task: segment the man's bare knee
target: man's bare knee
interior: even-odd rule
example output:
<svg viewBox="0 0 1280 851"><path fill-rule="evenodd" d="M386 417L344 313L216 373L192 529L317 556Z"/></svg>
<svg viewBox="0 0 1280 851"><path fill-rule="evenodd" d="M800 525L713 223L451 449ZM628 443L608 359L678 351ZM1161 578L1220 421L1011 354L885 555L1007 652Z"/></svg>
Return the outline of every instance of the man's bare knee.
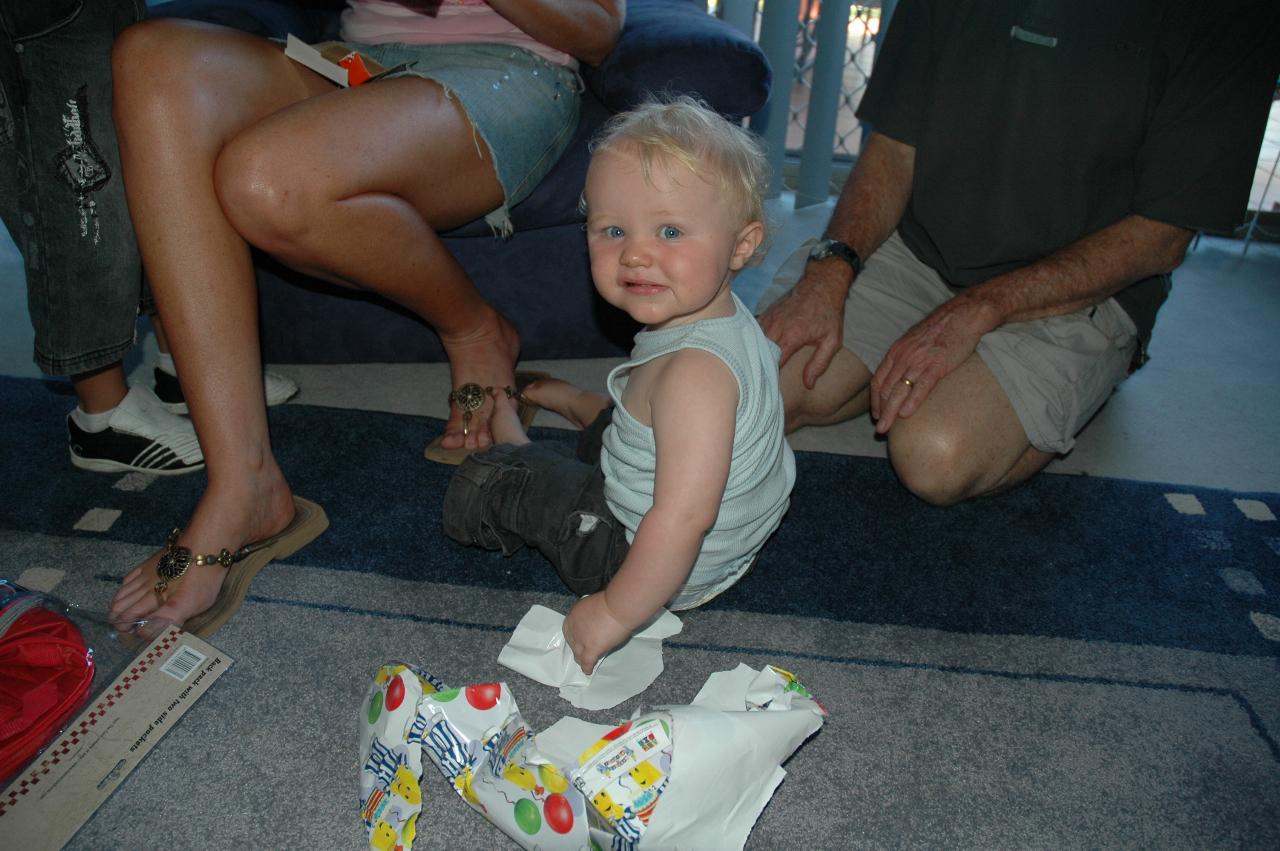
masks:
<svg viewBox="0 0 1280 851"><path fill-rule="evenodd" d="M1021 484L1041 470L1053 456L1021 442L1010 443L990 442L990 435L952 427L949 422L932 421L918 413L912 417L899 419L890 430L888 437L889 458L899 479L908 490L924 501L940 507L950 506L971 498L996 494Z"/></svg>
<svg viewBox="0 0 1280 851"><path fill-rule="evenodd" d="M780 370L780 388L783 396L786 430L790 432L801 427L813 425L828 425L845 421L863 413L868 409L867 386L870 380L870 373L851 353L843 349L838 352L826 371L821 375L812 390L804 385L803 372L814 351L814 347L805 347L794 354Z"/></svg>
<svg viewBox="0 0 1280 851"><path fill-rule="evenodd" d="M975 495L977 480L972 464L972 453L966 450L964 441L953 433L905 418L898 420L890 431L888 441L889 459L901 483L913 494L929 504L942 507L954 505Z"/></svg>

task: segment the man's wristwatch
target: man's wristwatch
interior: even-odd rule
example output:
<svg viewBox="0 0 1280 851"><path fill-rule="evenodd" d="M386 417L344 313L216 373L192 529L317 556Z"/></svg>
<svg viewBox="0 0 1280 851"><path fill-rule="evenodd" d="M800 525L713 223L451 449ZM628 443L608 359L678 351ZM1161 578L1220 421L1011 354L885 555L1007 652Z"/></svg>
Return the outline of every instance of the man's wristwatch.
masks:
<svg viewBox="0 0 1280 851"><path fill-rule="evenodd" d="M853 248L842 242L831 239L820 239L808 254L808 261L819 260L834 256L844 260L852 269L855 276L861 273L863 265L861 259Z"/></svg>

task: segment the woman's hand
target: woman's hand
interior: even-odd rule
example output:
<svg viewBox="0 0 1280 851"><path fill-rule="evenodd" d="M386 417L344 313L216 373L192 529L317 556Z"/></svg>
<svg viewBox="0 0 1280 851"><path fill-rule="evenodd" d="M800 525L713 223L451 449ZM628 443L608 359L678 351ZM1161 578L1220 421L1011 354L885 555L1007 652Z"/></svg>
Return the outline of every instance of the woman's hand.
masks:
<svg viewBox="0 0 1280 851"><path fill-rule="evenodd" d="M583 597L574 605L565 619L562 629L567 644L573 652L575 659L584 673L591 674L599 660L610 651L630 639L632 632L630 628L615 618L609 608L603 592Z"/></svg>
<svg viewBox="0 0 1280 851"><path fill-rule="evenodd" d="M621 32L625 14L625 0L488 0L489 6L538 41L590 65L598 65L609 53Z"/></svg>

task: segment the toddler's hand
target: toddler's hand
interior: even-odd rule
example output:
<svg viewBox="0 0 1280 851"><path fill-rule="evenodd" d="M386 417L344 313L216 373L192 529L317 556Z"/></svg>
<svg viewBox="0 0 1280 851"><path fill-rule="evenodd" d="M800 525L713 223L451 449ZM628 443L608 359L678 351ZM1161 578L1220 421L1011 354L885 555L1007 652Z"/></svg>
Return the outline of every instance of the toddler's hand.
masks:
<svg viewBox="0 0 1280 851"><path fill-rule="evenodd" d="M593 594L579 600L572 608L564 621L562 629L567 643L584 673L591 674L599 659L631 637L632 632L627 626L615 619L608 607L603 594Z"/></svg>

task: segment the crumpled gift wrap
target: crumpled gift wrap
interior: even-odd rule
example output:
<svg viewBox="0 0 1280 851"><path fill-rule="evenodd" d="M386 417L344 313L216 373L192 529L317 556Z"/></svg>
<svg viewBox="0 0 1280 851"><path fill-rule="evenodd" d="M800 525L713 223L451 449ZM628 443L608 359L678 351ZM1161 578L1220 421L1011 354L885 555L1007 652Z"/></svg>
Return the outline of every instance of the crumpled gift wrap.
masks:
<svg viewBox="0 0 1280 851"><path fill-rule="evenodd" d="M423 755L436 765L462 798L523 848L640 851L647 849L725 849L743 846L757 818L785 774L780 766L803 741L821 726L826 713L790 673L769 666L757 672L745 666L711 675L692 705L636 709L631 720L613 728L566 717L534 739L505 683L494 683L447 690L432 677L399 664L381 667L366 702L369 727L362 779L362 805L374 848L411 848L416 815L405 774L423 766ZM414 712L401 711L416 694ZM376 830L381 822L397 834Z"/></svg>
<svg viewBox="0 0 1280 851"><path fill-rule="evenodd" d="M539 735L542 753L560 765L579 765L568 772L571 780L592 804L593 825L599 827L601 817L614 834L611 844L614 849L741 849L759 815L786 774L781 765L801 743L820 728L827 713L788 672L768 666L758 672L741 664L736 670L712 674L692 705L638 708L630 722L614 729L566 717ZM602 781L622 777L622 792ZM593 826L592 835L598 841L605 837ZM602 788L608 796L593 797ZM659 720L659 730L648 722Z"/></svg>
<svg viewBox="0 0 1280 851"><path fill-rule="evenodd" d="M824 718L829 714L791 672L769 664L759 671L744 664L739 664L735 669L711 674L691 704L730 712L744 710L788 710L800 708L815 712Z"/></svg>
<svg viewBox="0 0 1280 851"><path fill-rule="evenodd" d="M646 689L663 670L662 640L679 633L684 625L676 615L664 610L627 642L600 659L590 676L582 672L565 640L562 629L565 616L541 605L534 605L519 622L511 638L499 654L498 662L542 684L560 688L559 695L578 708L596 710L612 708Z"/></svg>
<svg viewBox="0 0 1280 851"><path fill-rule="evenodd" d="M364 729L361 742L361 815L369 834L371 847L383 851L411 847L416 833L416 820L422 808L421 782L423 771L420 742L414 732L422 696L444 688L444 684L430 675L398 662L379 667L364 704Z"/></svg>
<svg viewBox="0 0 1280 851"><path fill-rule="evenodd" d="M399 664L380 667L365 703L368 711L362 777L362 813L369 828L371 846L382 851L411 847L422 799L419 791L425 760L433 762L463 800L524 848L557 849L589 849L585 801L556 766L540 755L533 736L505 683L489 683L449 689L434 678ZM406 684L403 689L394 683L397 677ZM415 688L415 682L430 684Z"/></svg>

